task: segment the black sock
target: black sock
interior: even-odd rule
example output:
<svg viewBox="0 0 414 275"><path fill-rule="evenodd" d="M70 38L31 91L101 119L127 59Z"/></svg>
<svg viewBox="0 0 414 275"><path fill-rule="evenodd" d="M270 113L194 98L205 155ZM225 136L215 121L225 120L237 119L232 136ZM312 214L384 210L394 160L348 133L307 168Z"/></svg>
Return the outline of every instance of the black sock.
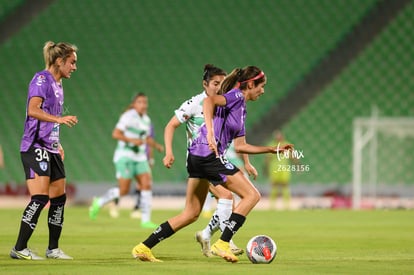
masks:
<svg viewBox="0 0 414 275"><path fill-rule="evenodd" d="M135 203L134 210L136 210L140 209L141 195L141 191L138 189L136 189L135 193L137 196L136 205Z"/></svg>
<svg viewBox="0 0 414 275"><path fill-rule="evenodd" d="M58 244L60 237L63 225L64 217L64 208L66 200L66 193L58 197L50 199L50 207L48 213L48 217L49 239L49 244L48 249L53 249L58 248Z"/></svg>
<svg viewBox="0 0 414 275"><path fill-rule="evenodd" d="M19 251L27 248L27 243L31 236L37 224L40 214L42 210L49 200L48 195L32 195L31 200L25 209L22 216L19 233L17 241L15 247L15 249Z"/></svg>
<svg viewBox="0 0 414 275"><path fill-rule="evenodd" d="M233 236L243 224L247 218L244 216L233 212L230 217L229 220L225 222L226 224L226 226L220 238L223 241L229 242L232 238Z"/></svg>
<svg viewBox="0 0 414 275"><path fill-rule="evenodd" d="M166 221L157 228L143 243L148 247L151 248L153 247L161 241L169 237L175 233L168 222L169 221Z"/></svg>

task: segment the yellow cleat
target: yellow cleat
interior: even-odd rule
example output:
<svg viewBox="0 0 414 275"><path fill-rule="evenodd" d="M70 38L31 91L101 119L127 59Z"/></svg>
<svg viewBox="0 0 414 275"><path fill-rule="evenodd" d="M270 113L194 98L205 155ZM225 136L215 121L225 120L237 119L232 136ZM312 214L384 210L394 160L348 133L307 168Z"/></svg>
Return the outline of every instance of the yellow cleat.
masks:
<svg viewBox="0 0 414 275"><path fill-rule="evenodd" d="M149 248L145 245L142 243L140 243L133 248L132 253L133 257L142 261L155 262L162 262L162 260L157 259L152 253L150 248Z"/></svg>
<svg viewBox="0 0 414 275"><path fill-rule="evenodd" d="M230 246L229 242L227 242L223 241L220 239L214 243L211 248L211 253L214 255L221 257L227 261L229 262L233 262L233 263L238 261L238 257L234 255L230 247Z"/></svg>

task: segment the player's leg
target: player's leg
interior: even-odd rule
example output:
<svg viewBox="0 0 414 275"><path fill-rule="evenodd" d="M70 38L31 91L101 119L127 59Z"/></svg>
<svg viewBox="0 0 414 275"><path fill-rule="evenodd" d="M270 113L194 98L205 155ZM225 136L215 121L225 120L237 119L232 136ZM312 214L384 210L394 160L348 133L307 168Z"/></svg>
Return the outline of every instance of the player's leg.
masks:
<svg viewBox="0 0 414 275"><path fill-rule="evenodd" d="M141 227L148 228L155 228L159 225L154 224L151 220L152 202L152 181L151 176L148 172L143 174L137 175L137 181L139 182L141 191L141 195L140 206L139 206L141 213Z"/></svg>
<svg viewBox="0 0 414 275"><path fill-rule="evenodd" d="M212 208L213 201L217 200L216 199L212 193L209 193L206 197L206 199L202 209L202 214L201 212L202 217L210 219L212 216L212 212L211 208Z"/></svg>
<svg viewBox="0 0 414 275"><path fill-rule="evenodd" d="M134 210L130 213L130 217L133 219L140 219L141 217L140 204L141 206L141 192L138 181L137 183L136 181L135 191L134 193L135 199L135 203L133 209Z"/></svg>
<svg viewBox="0 0 414 275"><path fill-rule="evenodd" d="M89 215L92 220L96 219L97 216L101 208L105 205L116 200L119 200L121 196L126 195L129 191L130 186L132 179L132 174L131 169L133 168L130 160L126 158L122 158L115 163L116 175L118 186L109 189L100 197L95 197L93 200L91 205L89 209ZM113 208L111 211L115 211Z"/></svg>
<svg viewBox="0 0 414 275"><path fill-rule="evenodd" d="M45 254L47 258L59 259L70 260L74 258L64 253L59 247L59 241L61 234L64 222L64 215L65 205L67 197L66 198L65 188L66 182L65 178L58 178L60 179L54 180L50 183L49 189L50 205L48 213L49 244Z"/></svg>
<svg viewBox="0 0 414 275"><path fill-rule="evenodd" d="M136 162L134 166L134 170L135 178L141 191L141 198L139 207L141 211L141 227L146 228L155 228L159 226L151 221L152 201L152 177L150 167L147 161L142 162Z"/></svg>
<svg viewBox="0 0 414 275"><path fill-rule="evenodd" d="M20 224L20 227L17 240L13 248L10 253L10 256L15 259L41 260L42 258L31 251L28 247L28 242L31 236L37 225L38 219L40 215L42 210L49 201L48 190L50 179L48 176L40 176L35 173L34 178L26 180L27 185L31 198L30 202L27 205L23 213Z"/></svg>
<svg viewBox="0 0 414 275"><path fill-rule="evenodd" d="M219 220L219 228L222 233L226 227L226 223L228 220L232 212L234 203L234 194L230 191L221 185L213 186L215 185L210 185L210 191L213 190L215 196L219 198L218 201L215 214L212 216L217 216ZM240 248L230 239L230 246L232 251L235 255L239 255L243 254L244 250ZM217 229L211 233L214 234L217 230Z"/></svg>
<svg viewBox="0 0 414 275"><path fill-rule="evenodd" d="M28 247L28 242L36 226L42 210L49 201L49 187L51 171L50 162L50 153L39 148L32 147L26 152L21 152L21 158L25 173L27 187L31 198L24 211L22 216L17 240L9 255L15 259L39 260L44 259L31 251Z"/></svg>
<svg viewBox="0 0 414 275"><path fill-rule="evenodd" d="M213 195L214 197L218 199L217 206L215 211L211 217L209 222L205 228L202 232L202 237L209 240L212 236L220 227L220 222L223 218L226 219L230 214L232 210L232 206L233 202L231 192L223 187L220 188L219 186L216 187L210 184L209 190Z"/></svg>
<svg viewBox="0 0 414 275"><path fill-rule="evenodd" d="M208 181L202 180L195 178L190 178L188 181L186 193L186 200L185 207L179 215L171 218L162 224L144 241L133 248L132 253L134 257L144 261L160 261L152 255L151 249L161 241L169 237L182 228L192 223L198 219L208 191L209 185Z"/></svg>
<svg viewBox="0 0 414 275"><path fill-rule="evenodd" d="M97 216L101 208L105 205L115 200L119 200L123 193L128 192L124 190L128 190L131 182L131 179L125 178L118 178L118 186L108 189L102 196L94 198L92 204L89 209L89 214L90 218L94 220ZM113 208L111 211L115 211Z"/></svg>
<svg viewBox="0 0 414 275"><path fill-rule="evenodd" d="M220 185L215 186L210 184L210 192L214 194L214 196L218 198L217 206L215 211L206 227L203 230L196 233L196 240L200 243L202 252L206 257L211 257L210 246L210 240L213 234L219 229L223 231L226 225L225 222L227 221L231 214L233 206L233 194L227 189ZM243 249L238 248L231 240L231 246L234 254L239 255L243 253Z"/></svg>
<svg viewBox="0 0 414 275"><path fill-rule="evenodd" d="M246 178L240 170L237 174L227 176L228 181L223 185L227 188L238 195L241 199L239 203L235 208L227 221L227 225L218 241L212 245L212 253L221 257L228 261L233 262L238 261L237 257L231 251L229 243L233 236L243 224L249 212L250 212L260 199L260 194L247 177Z"/></svg>

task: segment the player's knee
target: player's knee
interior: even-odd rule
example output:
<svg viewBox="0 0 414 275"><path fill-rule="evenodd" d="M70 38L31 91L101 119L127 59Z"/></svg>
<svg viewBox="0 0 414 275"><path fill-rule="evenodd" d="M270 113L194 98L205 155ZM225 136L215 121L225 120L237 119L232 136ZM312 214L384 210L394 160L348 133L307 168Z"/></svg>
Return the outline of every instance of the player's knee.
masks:
<svg viewBox="0 0 414 275"><path fill-rule="evenodd" d="M260 200L261 198L261 196L260 192L256 189L253 191L255 192L251 192L249 193L250 199L255 206Z"/></svg>
<svg viewBox="0 0 414 275"><path fill-rule="evenodd" d="M230 190L225 189L225 191L220 193L219 199L226 199L231 200L233 199L233 195Z"/></svg>

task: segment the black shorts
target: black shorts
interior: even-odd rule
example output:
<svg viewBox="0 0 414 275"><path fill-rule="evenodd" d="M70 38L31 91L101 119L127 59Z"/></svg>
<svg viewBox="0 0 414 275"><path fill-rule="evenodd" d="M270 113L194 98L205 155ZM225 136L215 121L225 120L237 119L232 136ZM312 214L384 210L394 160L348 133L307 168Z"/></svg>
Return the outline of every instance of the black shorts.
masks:
<svg viewBox="0 0 414 275"><path fill-rule="evenodd" d="M214 153L206 157L195 156L188 153L187 162L187 169L190 178L202 178L206 179L211 182L215 186L219 184L227 181L226 175L232 175L236 174L239 170L236 166L223 157L217 159Z"/></svg>
<svg viewBox="0 0 414 275"><path fill-rule="evenodd" d="M51 153L46 150L40 148L36 148L32 146L27 152L21 152L21 158L23 165L25 173L26 179L34 179L35 173L41 176L46 176L50 177L51 182L65 177L65 171L63 162L60 154L55 153Z"/></svg>

